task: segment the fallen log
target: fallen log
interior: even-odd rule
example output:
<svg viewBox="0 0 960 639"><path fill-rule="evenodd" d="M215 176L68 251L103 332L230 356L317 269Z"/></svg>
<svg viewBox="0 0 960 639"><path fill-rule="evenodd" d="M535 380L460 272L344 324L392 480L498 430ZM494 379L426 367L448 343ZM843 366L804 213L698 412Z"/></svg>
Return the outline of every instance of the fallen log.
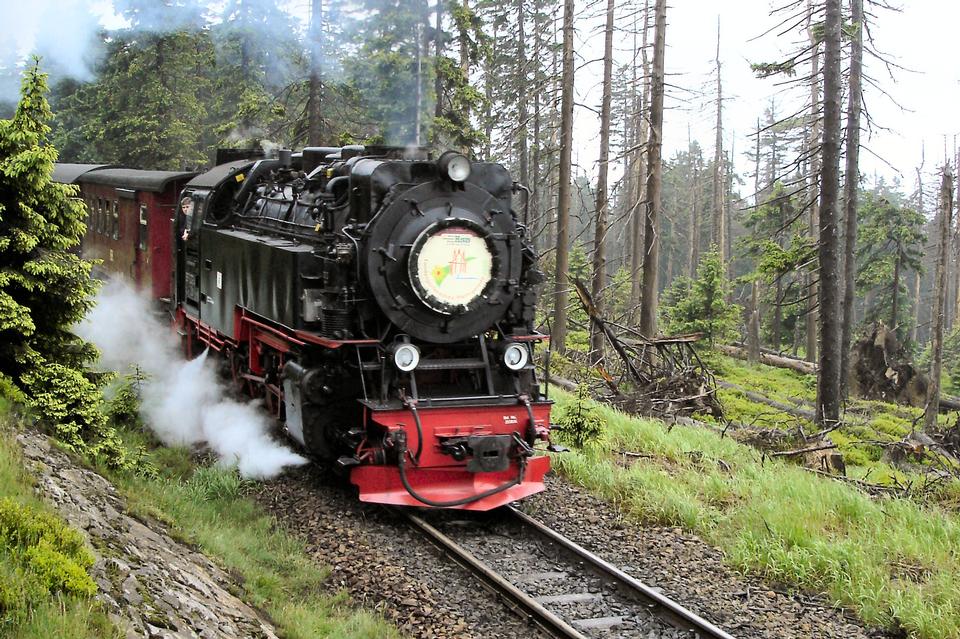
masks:
<svg viewBox="0 0 960 639"><path fill-rule="evenodd" d="M960 398L941 394L939 401L939 408L940 412L955 411L960 411Z"/></svg>
<svg viewBox="0 0 960 639"><path fill-rule="evenodd" d="M808 374L812 375L816 374L816 366L812 363L790 357L786 357L761 351L760 356L760 363L771 366L788 369L804 374ZM717 345L716 347L719 352L738 359L744 360L748 360L748 353L746 349L741 347L730 345Z"/></svg>
<svg viewBox="0 0 960 639"><path fill-rule="evenodd" d="M718 386L729 389L738 391L752 401L763 404L775 409L805 420L814 421L816 416L814 411L806 409L796 406L792 406L769 398L763 395L748 390L738 385L720 380L717 381Z"/></svg>
<svg viewBox="0 0 960 639"><path fill-rule="evenodd" d="M837 445L833 443L819 445L794 450L780 451L775 451L767 454L771 457L790 457L802 455L809 453L836 449Z"/></svg>
<svg viewBox="0 0 960 639"><path fill-rule="evenodd" d="M548 371L546 377L548 382L553 384L569 392L575 392L577 389L577 384L572 381Z"/></svg>
<svg viewBox="0 0 960 639"><path fill-rule="evenodd" d="M761 346L759 350L763 353L784 358L788 360L803 362L807 362L802 358L788 354L781 350L772 349L767 347ZM730 345L741 348L747 349L748 345L741 341L733 341Z"/></svg>

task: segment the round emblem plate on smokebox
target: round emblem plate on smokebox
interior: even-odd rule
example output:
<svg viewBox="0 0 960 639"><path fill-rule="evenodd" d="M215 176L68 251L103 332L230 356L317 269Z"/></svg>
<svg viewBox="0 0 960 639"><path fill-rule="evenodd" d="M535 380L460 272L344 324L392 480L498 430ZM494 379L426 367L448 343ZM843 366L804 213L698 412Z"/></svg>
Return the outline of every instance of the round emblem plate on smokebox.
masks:
<svg viewBox="0 0 960 639"><path fill-rule="evenodd" d="M493 258L486 240L473 230L462 226L453 226L441 229L428 229L417 238L412 249L410 265L411 277L416 283L415 290L423 302L438 312L448 313L454 309L467 307L481 295L492 277Z"/></svg>

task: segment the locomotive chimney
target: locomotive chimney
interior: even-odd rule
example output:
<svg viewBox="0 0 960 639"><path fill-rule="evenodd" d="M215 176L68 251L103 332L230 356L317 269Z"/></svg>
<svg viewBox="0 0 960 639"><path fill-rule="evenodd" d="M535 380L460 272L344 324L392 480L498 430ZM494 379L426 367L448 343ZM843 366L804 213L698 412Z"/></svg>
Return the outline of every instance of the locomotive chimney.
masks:
<svg viewBox="0 0 960 639"><path fill-rule="evenodd" d="M282 167L287 168L291 167L292 159L292 151L289 149L280 149L278 153L278 158L280 162Z"/></svg>

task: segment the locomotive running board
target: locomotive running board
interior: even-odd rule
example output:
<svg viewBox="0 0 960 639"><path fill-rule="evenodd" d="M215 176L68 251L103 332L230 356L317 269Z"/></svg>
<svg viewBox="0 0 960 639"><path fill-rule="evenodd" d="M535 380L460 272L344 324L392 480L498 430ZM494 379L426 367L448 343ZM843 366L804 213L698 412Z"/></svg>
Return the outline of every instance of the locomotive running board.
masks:
<svg viewBox="0 0 960 639"><path fill-rule="evenodd" d="M408 481L417 494L432 501L447 502L468 498L496 488L516 479L517 469L515 465L503 472L469 473L461 466L415 468L408 466L407 475ZM426 505L410 494L403 485L397 466L358 466L351 469L350 481L359 487L359 499L366 502L421 507ZM460 509L483 511L490 510L545 490L544 477L550 467L550 459L544 455L528 459L522 482L483 499L456 507Z"/></svg>

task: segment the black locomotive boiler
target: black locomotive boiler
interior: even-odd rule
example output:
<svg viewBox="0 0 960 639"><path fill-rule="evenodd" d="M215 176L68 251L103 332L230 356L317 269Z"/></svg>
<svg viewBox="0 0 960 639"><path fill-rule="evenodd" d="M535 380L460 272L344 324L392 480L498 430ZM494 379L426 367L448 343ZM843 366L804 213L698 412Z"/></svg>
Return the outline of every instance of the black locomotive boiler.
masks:
<svg viewBox="0 0 960 639"><path fill-rule="evenodd" d="M174 316L189 354L208 347L222 353L234 377L284 419L288 433L311 453L348 471L364 502L487 510L540 491L550 460L534 451L539 442L548 442L551 403L544 397L533 365L533 347L545 337L532 330L538 287L542 280L526 229L510 205L518 187L503 167L449 152L433 160L423 148L351 147L309 147L298 153L280 150L278 158L230 161L193 178L183 190L176 233Z"/></svg>

